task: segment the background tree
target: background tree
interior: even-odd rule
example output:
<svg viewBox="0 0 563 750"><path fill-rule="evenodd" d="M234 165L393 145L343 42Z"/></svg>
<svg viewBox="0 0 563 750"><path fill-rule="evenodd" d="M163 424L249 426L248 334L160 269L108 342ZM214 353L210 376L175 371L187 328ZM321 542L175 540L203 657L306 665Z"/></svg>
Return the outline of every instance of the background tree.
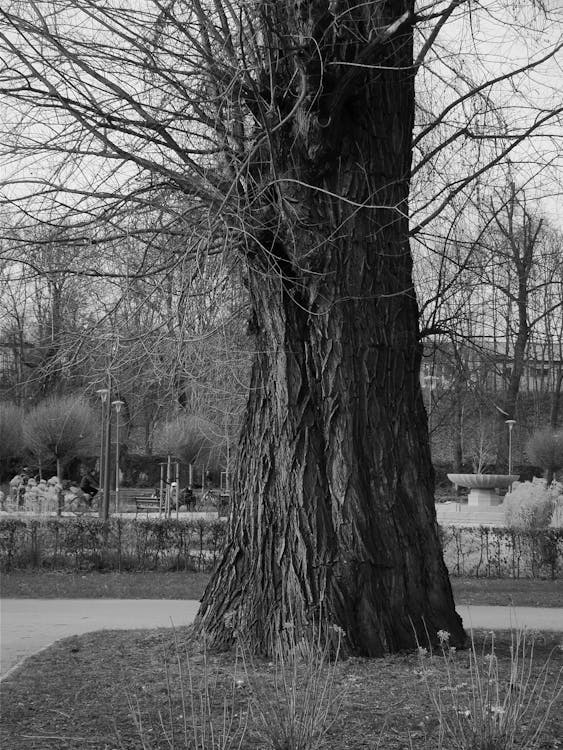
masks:
<svg viewBox="0 0 563 750"><path fill-rule="evenodd" d="M465 225L463 240L455 230L444 247L437 246L435 256L429 255L419 266L424 275L418 280L427 300L422 309L426 342L425 376L441 385L434 390L434 429L444 434L444 425L459 426L449 434L450 445L455 445L460 467L464 434L472 430L478 433L485 429L496 436L496 462L498 470L505 470L507 461L507 432L504 420L515 417L524 433L549 418L548 410L558 403L558 370L560 366L561 326L563 314L559 280L563 261L558 250L560 234L532 209L524 191L509 183L503 191L495 189L490 199L481 204L477 229ZM434 257L434 273L427 270ZM485 425L479 421L481 414L487 415ZM450 418L451 412L459 416L454 423ZM442 403L436 401L438 393Z"/></svg>
<svg viewBox="0 0 563 750"><path fill-rule="evenodd" d="M76 397L51 397L30 410L25 416L23 424L23 435L25 446L36 458L40 466L45 462L55 461L57 466L57 476L62 482L64 466L73 458L92 455L95 451L98 443L94 417L91 407L83 399Z"/></svg>
<svg viewBox="0 0 563 750"><path fill-rule="evenodd" d="M151 452L154 426L183 405L223 425L226 416L238 424L246 387L250 348L244 334L245 293L236 279L229 282L220 262L198 260L188 257L177 263L178 251L169 246L143 255L143 246L133 240L121 242L113 254L79 242L66 250L64 230L45 232L38 221L27 232L38 239L25 245L14 227L6 227L2 253L5 263L0 270L6 289L4 308L0 313L0 341L5 355L0 362L4 398L29 406L42 397L70 389L92 395L110 379L125 404L123 412L123 436L135 451ZM56 325L52 326L52 278L60 289L57 305ZM89 278L79 271L89 263L97 263L105 270Z"/></svg>
<svg viewBox="0 0 563 750"><path fill-rule="evenodd" d="M20 408L11 404L0 404L0 464L3 475L11 470L10 461L14 459L22 459L24 445L23 434L23 413Z"/></svg>
<svg viewBox="0 0 563 750"><path fill-rule="evenodd" d="M214 434L216 430L212 424L194 415L179 415L175 420L161 424L155 435L155 447L158 452L176 457L186 466L196 464L206 466L209 462L214 445Z"/></svg>
<svg viewBox="0 0 563 750"><path fill-rule="evenodd" d="M258 3L218 1L132 4L58 1L10 5L0 14L6 30L1 39L9 65L0 86L17 114L49 119L50 133L33 125L6 144L5 153L31 155L38 140L56 158L61 184L80 162L85 168L73 186L75 235L114 248L118 235L144 243L142 258L161 258L154 245L197 259L221 253L228 268L237 266L247 290L256 350L234 484L234 505L226 553L204 597L198 623L213 645L227 645L242 631L253 649L268 651L290 618L299 636L322 613L324 622L344 629L349 650L371 655L407 647L445 627L456 641L463 639L437 537L426 420L419 382L421 349L408 234L420 235L453 200L461 200L474 178L510 153L525 136L555 119L552 107L524 122L507 121L515 102L500 86L516 77L511 71L498 77L484 64L475 79L461 70L470 22L484 3L472 3L469 22L459 0L416 8L413 1ZM411 165L415 116L415 74L422 70L449 84L444 105L430 95L415 136L417 164ZM441 176L417 194L415 219L409 227L409 189L413 173L422 185L430 170ZM53 170L38 168L26 200L53 190ZM522 68L537 67L559 48L556 39L547 51L544 47ZM55 205L42 202L34 215L50 222ZM460 156L455 169L470 169L454 176L449 168L453 148ZM445 54L436 42L450 20L455 30L442 36ZM472 103L479 129L465 124ZM82 275L100 271L83 265ZM496 93L497 107L486 105Z"/></svg>

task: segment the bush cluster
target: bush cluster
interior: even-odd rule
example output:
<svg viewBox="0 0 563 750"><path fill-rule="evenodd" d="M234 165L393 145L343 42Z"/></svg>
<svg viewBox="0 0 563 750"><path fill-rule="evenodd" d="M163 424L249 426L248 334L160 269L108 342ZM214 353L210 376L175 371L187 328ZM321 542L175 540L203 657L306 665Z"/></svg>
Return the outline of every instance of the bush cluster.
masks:
<svg viewBox="0 0 563 750"><path fill-rule="evenodd" d="M528 530L546 528L550 525L555 509L561 501L563 494L563 486L557 482L553 482L548 486L544 479L535 478L529 482L515 482L512 486L511 491L506 494L503 504L505 509L505 515L507 526L511 528L517 528Z"/></svg>
<svg viewBox="0 0 563 750"><path fill-rule="evenodd" d="M0 518L0 568L5 571L27 567L52 569L93 570L183 570L206 571L214 568L225 543L226 525L223 520L215 519L178 520L174 519L155 519L139 520L114 517L107 521L86 516L80 517L53 517L42 519Z"/></svg>
<svg viewBox="0 0 563 750"><path fill-rule="evenodd" d="M441 533L444 556L450 575L477 577L544 578L559 578L563 569L563 528L531 529L486 527L462 527L450 526L441 528Z"/></svg>
<svg viewBox="0 0 563 750"><path fill-rule="evenodd" d="M42 568L80 571L87 570L182 570L209 571L214 568L224 547L226 536L226 522L221 519L155 519L137 520L114 517L105 522L98 518L84 517L53 517L42 519L0 518L0 569ZM450 526L440 528L445 560L451 576L559 578L563 570L563 528L527 530L515 528L467 527Z"/></svg>

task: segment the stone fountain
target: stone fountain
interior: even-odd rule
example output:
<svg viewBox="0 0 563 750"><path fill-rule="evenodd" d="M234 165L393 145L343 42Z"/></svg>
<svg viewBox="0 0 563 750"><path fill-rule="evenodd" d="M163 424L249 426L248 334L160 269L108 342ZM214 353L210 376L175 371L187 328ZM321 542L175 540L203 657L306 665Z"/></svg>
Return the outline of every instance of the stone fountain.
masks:
<svg viewBox="0 0 563 750"><path fill-rule="evenodd" d="M495 490L499 489L506 490L519 478L518 475L506 474L508 475L492 474L447 474L448 478L454 485L469 488L468 506L489 506L498 505L503 501L497 494Z"/></svg>

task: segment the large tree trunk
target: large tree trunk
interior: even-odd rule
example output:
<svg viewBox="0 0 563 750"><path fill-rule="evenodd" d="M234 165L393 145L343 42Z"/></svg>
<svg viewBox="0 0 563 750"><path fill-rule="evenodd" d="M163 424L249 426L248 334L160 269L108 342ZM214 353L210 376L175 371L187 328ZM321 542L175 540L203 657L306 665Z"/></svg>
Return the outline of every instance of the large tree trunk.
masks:
<svg viewBox="0 0 563 750"><path fill-rule="evenodd" d="M421 348L418 338L418 312L412 284L408 228L408 194L413 114L412 29L407 21L364 62L383 66L349 78L346 65L338 80L327 65L322 95L305 103L290 132L276 133L276 174L281 176L269 223L260 236L262 251L248 257L248 282L253 307L258 353L253 368L248 407L239 450L228 542L224 556L203 597L197 624L212 646L230 646L239 635L255 650L268 653L288 622L301 634L315 621L343 629L348 651L372 656L409 647L444 628L458 644L464 635L454 604L438 538L427 425L419 378ZM389 15L376 19L381 26L404 13L404 2L374 3L369 12L383 9ZM279 207L280 197L293 207L292 220ZM299 3L313 13L322 3ZM317 34L317 47L327 37Z"/></svg>

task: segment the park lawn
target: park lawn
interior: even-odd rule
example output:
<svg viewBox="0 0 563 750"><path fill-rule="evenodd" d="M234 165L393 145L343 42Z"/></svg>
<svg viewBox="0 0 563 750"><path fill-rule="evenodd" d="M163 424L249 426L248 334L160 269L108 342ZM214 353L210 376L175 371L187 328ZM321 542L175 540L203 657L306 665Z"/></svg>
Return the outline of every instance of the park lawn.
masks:
<svg viewBox="0 0 563 750"><path fill-rule="evenodd" d="M66 571L39 571L31 570L15 571L0 574L0 595L5 598L96 598L119 599L177 599L200 600L210 576L208 573L188 571L168 572L153 571L139 572L84 572L78 573Z"/></svg>
<svg viewBox="0 0 563 750"><path fill-rule="evenodd" d="M28 570L2 573L0 591L4 598L84 598L201 599L210 574L191 572L100 572L78 573ZM479 605L483 604L515 606L563 607L563 580L457 578L452 576L451 581L456 603Z"/></svg>
<svg viewBox="0 0 563 750"><path fill-rule="evenodd" d="M8 750L171 750L196 746L179 740L169 744L164 737L164 732L182 734L185 717L191 727L191 694L195 695L196 717L201 715L199 698L206 683L209 687L210 715L216 731L226 721L234 738L240 738L241 724L247 726L242 744L201 744L196 747L264 750L270 745L259 732L260 725L271 731L285 711L286 702L298 694L297 709L307 705L306 693L301 692L307 672L301 672L294 691L289 669L289 691L274 688L275 668L271 660L249 659L246 667L229 652L203 655L200 646L190 639L190 628L143 631L108 631L67 638L28 659L23 666L2 683L0 745ZM339 660L333 668L328 732L319 746L320 750L404 750L409 747L437 750L438 717L428 692L428 683L444 701L450 693L439 689L447 684L447 670L456 684L466 686L469 681L468 652L459 650L446 660L440 654L404 654L378 659L349 658ZM561 686L563 654L555 635L537 642L531 674L536 675L549 657L544 694L533 703L536 708L547 705L547 700L559 690L537 748L546 750L560 747L560 718L563 713ZM510 665L508 654L511 635L501 632L495 641L501 673L504 677ZM491 650L487 635L475 632L476 651L482 664L482 656ZM326 666L315 674L316 684L326 684ZM180 654L183 678L179 677L176 655ZM185 655L189 654L192 694ZM135 713L143 729L132 718ZM293 750L294 744L282 745Z"/></svg>
<svg viewBox="0 0 563 750"><path fill-rule="evenodd" d="M450 577L456 603L463 604L505 606L558 607L563 609L563 579L550 580L542 579L515 579L505 578L501 579L486 578Z"/></svg>

